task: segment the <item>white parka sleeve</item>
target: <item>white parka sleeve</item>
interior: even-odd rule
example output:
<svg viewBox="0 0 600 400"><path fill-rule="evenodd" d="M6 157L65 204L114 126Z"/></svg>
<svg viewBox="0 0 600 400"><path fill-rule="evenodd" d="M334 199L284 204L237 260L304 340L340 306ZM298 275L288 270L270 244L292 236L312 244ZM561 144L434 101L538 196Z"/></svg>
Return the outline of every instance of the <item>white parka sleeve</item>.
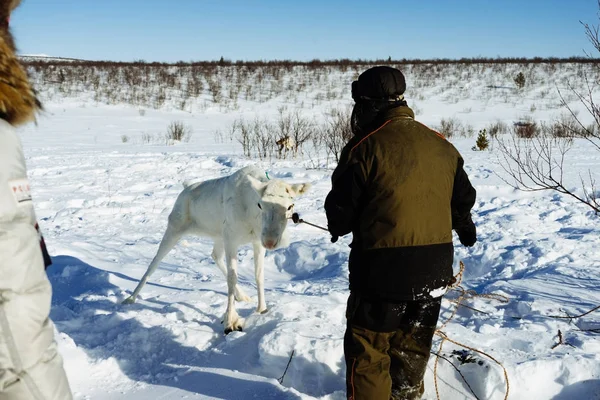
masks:
<svg viewBox="0 0 600 400"><path fill-rule="evenodd" d="M0 119L0 400L71 400L72 396L60 356L57 352L53 325L49 318L51 298L51 287L45 272L38 234L35 228L35 215L29 188L21 143L13 127Z"/></svg>

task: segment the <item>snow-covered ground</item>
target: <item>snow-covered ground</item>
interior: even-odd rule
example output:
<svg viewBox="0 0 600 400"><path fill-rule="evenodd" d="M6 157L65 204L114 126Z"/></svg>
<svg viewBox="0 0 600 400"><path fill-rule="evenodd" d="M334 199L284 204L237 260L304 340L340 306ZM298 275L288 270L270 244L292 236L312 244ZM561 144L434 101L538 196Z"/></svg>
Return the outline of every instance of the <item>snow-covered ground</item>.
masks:
<svg viewBox="0 0 600 400"><path fill-rule="evenodd" d="M334 165L316 170L307 158L260 161L245 158L237 142L215 142L214 131L225 130L240 114L273 116L282 102L276 99L265 104L243 103L239 111L221 112L215 107L192 113L167 109L139 111L138 107L104 105L80 99L51 99L37 125L22 129L36 210L55 264L48 270L55 291L51 315L57 326L60 348L76 399L345 399L342 338L344 331L349 236L332 245L327 234L306 225L290 226L291 246L267 253L265 277L268 314L256 315L254 303L238 303L239 314L246 319L245 331L224 336L221 321L226 305L226 281L211 260L211 240L187 236L165 259L133 306L120 303L132 291L157 250L169 213L183 181L219 177L258 161L273 176L295 182L311 181L314 185L310 192L296 201L295 208L305 220L326 226L323 205ZM581 204L552 192L526 193L514 190L502 180L496 145L491 151L473 152L474 138L451 139L465 158L467 171L479 194L474 213L479 242L469 250L456 243L456 272L461 259L466 265L463 287L479 292L508 295L508 304L485 298L468 299L444 329L449 338L490 354L506 368L510 382L510 400L600 400L600 344L598 333L585 330L600 329L600 311L572 320L551 317L581 314L600 304L600 218ZM418 100L418 119L433 126L442 118L457 118L479 129L499 119L511 124L526 112L543 119L562 110L531 105L540 101L533 93L528 97L503 88L504 101L482 101L462 86L460 98L448 98L441 87L428 87L428 95ZM502 368L491 360L471 351L464 358L452 353L462 347L446 342L441 354L456 365L480 399L504 399L505 389ZM579 186L579 175L600 169L600 152L579 140L569 154L567 179L571 188ZM452 365L440 358L437 373L441 400L475 399ZM190 142L171 146L143 141L143 135L160 135L172 120L180 120L194 128ZM256 301L251 248L240 250L240 283ZM426 379L425 399L435 399L432 356ZM448 318L456 307L457 292L447 294L441 320ZM293 350L294 355L281 385L277 380L283 375ZM537 91L556 91L551 82ZM478 85L491 80L484 71ZM471 355L476 362L459 364ZM556 346L560 329L564 343Z"/></svg>

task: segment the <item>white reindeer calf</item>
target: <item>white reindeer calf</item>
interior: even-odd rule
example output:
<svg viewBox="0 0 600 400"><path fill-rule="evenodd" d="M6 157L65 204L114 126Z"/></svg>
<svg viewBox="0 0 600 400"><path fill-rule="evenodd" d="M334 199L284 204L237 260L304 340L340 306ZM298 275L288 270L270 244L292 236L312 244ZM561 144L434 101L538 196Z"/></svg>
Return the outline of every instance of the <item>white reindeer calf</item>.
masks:
<svg viewBox="0 0 600 400"><path fill-rule="evenodd" d="M169 216L167 228L156 255L132 295L125 300L125 304L133 303L144 285L162 260L184 234L191 234L214 238L212 257L219 268L226 276L228 288L228 301L224 321L226 334L236 330L242 330L244 321L239 316L235 308L235 301L251 301L237 283L237 258L239 245L253 243L255 274L258 296L258 305L256 311L263 314L267 309L264 294L264 274L263 269L265 248L270 250L289 245L286 232L287 222L293 212L293 198L307 191L311 184L290 184L278 179L269 180L264 170L254 166L249 166L241 169L229 176L189 185L179 195Z"/></svg>

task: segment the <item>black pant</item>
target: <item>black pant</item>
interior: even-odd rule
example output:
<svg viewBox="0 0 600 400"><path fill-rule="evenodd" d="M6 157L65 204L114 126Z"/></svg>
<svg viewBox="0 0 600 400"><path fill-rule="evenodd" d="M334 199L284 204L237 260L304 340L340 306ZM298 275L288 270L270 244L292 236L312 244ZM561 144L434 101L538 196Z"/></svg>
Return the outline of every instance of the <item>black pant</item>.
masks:
<svg viewBox="0 0 600 400"><path fill-rule="evenodd" d="M354 400L419 400L424 392L423 380L440 311L441 298L428 300L391 303L381 299L365 299L351 292L348 302L347 315L347 328L344 340L344 348L347 371L347 398Z"/></svg>

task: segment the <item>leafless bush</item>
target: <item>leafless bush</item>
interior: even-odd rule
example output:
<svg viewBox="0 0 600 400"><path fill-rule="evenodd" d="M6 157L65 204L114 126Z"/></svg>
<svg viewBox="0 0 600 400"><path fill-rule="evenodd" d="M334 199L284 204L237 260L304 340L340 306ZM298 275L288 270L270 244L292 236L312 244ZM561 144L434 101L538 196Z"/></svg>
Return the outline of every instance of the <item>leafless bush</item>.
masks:
<svg viewBox="0 0 600 400"><path fill-rule="evenodd" d="M351 115L351 108L339 109L331 109L326 115L325 124L319 129L328 159L332 155L337 163L339 159L342 149L353 136L350 123Z"/></svg>
<svg viewBox="0 0 600 400"><path fill-rule="evenodd" d="M310 139L313 134L314 130L314 126L313 121L301 115L300 111L296 110L292 117L291 133L291 137L294 147L294 154L296 155L301 152L306 142Z"/></svg>
<svg viewBox="0 0 600 400"><path fill-rule="evenodd" d="M600 152L600 104L596 103L592 91L592 86L586 77L587 88L585 93L579 91L569 85L570 89L577 99L584 107L593 121L590 125L585 125L576 111L572 109L568 102L563 94L559 92L562 104L570 116L568 125L578 133L578 136L585 138L595 148Z"/></svg>
<svg viewBox="0 0 600 400"><path fill-rule="evenodd" d="M566 156L573 143L572 139L566 138L557 138L546 135L538 135L529 140L522 140L514 136L507 140L502 139L498 141L503 162L500 164L509 177L505 181L515 188L526 191L554 190L560 193L570 196L592 208L596 213L600 212L600 200L597 196L594 179L591 172L589 172L590 188L585 186L582 178L583 195L579 195L567 187L564 178L564 173L567 168L565 162Z"/></svg>
<svg viewBox="0 0 600 400"><path fill-rule="evenodd" d="M225 143L225 138L223 133L224 132L219 129L217 129L213 134L214 139L215 143Z"/></svg>
<svg viewBox="0 0 600 400"><path fill-rule="evenodd" d="M168 126L166 135L166 139L178 142L182 142L183 141L187 142L191 139L192 130L190 126L185 124L180 121L173 121Z"/></svg>
<svg viewBox="0 0 600 400"><path fill-rule="evenodd" d="M247 121L242 118L236 120L230 129L231 133L241 145L245 156L250 157L255 156L261 159L269 158L273 156L275 147L276 135L274 127L266 120L257 117L252 121Z"/></svg>
<svg viewBox="0 0 600 400"><path fill-rule="evenodd" d="M150 134L146 133L142 133L141 138L142 145L143 144L149 144L153 142L154 140L154 136Z"/></svg>
<svg viewBox="0 0 600 400"><path fill-rule="evenodd" d="M494 139L500 135L503 135L509 132L509 130L508 126L505 122L501 121L496 121L488 126L486 129L492 139Z"/></svg>
<svg viewBox="0 0 600 400"><path fill-rule="evenodd" d="M587 89L584 93L569 86L571 93L575 96L588 112L594 122L592 126L585 126L577 114L570 106L565 94L559 92L563 105L571 116L567 118L564 117L547 128L548 134L534 136L533 140L523 141L513 137L511 143L500 142L500 149L505 162L501 164L507 173L513 187L523 190L535 191L544 190L553 190L571 197L591 208L596 213L600 213L600 196L596 186L596 171L589 170L586 177L580 176L582 194L578 194L577 191L567 188L564 177L569 165L564 160L574 141L573 137L582 136L592 148L600 152L600 106L595 102L592 92L592 85L588 84ZM599 27L583 24L588 38L596 50L600 53ZM600 0L597 6L600 10Z"/></svg>
<svg viewBox="0 0 600 400"><path fill-rule="evenodd" d="M290 149L296 154L301 151L305 143L312 139L313 135L313 122L309 119L301 115L299 111L287 112L284 107L279 110L279 116L275 123L271 123L265 119L257 118L250 122L241 118L235 121L230 128L230 139L235 138L242 146L244 154L248 157L256 156L262 159L274 156L285 159ZM223 132L215 132L215 140L223 140Z"/></svg>
<svg viewBox="0 0 600 400"><path fill-rule="evenodd" d="M458 136L466 138L470 138L474 137L475 133L475 130L473 126L469 124L465 124L461 130L459 131Z"/></svg>
<svg viewBox="0 0 600 400"><path fill-rule="evenodd" d="M456 118L447 118L449 119L441 118L440 125L434 128L437 132L443 135L444 137L449 138L456 136L460 137L469 138L473 137L475 134L475 130L473 126L469 124L464 124Z"/></svg>
<svg viewBox="0 0 600 400"><path fill-rule="evenodd" d="M439 126L435 129L446 138L450 138L459 132L464 130L464 126L458 119L454 118L442 118Z"/></svg>
<svg viewBox="0 0 600 400"><path fill-rule="evenodd" d="M535 122L526 121L524 122L520 121L513 124L513 134L519 138L530 139L538 136L540 130L538 126Z"/></svg>
<svg viewBox="0 0 600 400"><path fill-rule="evenodd" d="M251 141L254 145L255 151L258 157L262 159L270 158L274 153L276 138L274 135L274 129L268 121L256 118L252 124Z"/></svg>
<svg viewBox="0 0 600 400"><path fill-rule="evenodd" d="M121 138L122 143L126 143L129 142L129 137L126 135L122 135Z"/></svg>
<svg viewBox="0 0 600 400"><path fill-rule="evenodd" d="M238 142L242 145L243 154L247 157L251 157L251 127L249 123L240 118L240 119L235 121L231 129L236 133L235 137Z"/></svg>
<svg viewBox="0 0 600 400"><path fill-rule="evenodd" d="M570 114L563 114L551 123L543 126L544 133L556 138L578 138L576 137L584 138L589 135L590 130L593 130L593 126L587 127L582 127L574 116Z"/></svg>
<svg viewBox="0 0 600 400"><path fill-rule="evenodd" d="M222 86L219 77L215 75L214 75L208 80L208 84L209 90L212 96L213 102L217 104L220 103L222 98L221 91Z"/></svg>
<svg viewBox="0 0 600 400"><path fill-rule="evenodd" d="M222 131L221 129L217 129L213 134L215 143L219 143L234 142L235 139L241 139L237 136L238 134L239 124L243 122L242 118L233 122L230 126L227 131ZM249 140L248 143L249 146Z"/></svg>

